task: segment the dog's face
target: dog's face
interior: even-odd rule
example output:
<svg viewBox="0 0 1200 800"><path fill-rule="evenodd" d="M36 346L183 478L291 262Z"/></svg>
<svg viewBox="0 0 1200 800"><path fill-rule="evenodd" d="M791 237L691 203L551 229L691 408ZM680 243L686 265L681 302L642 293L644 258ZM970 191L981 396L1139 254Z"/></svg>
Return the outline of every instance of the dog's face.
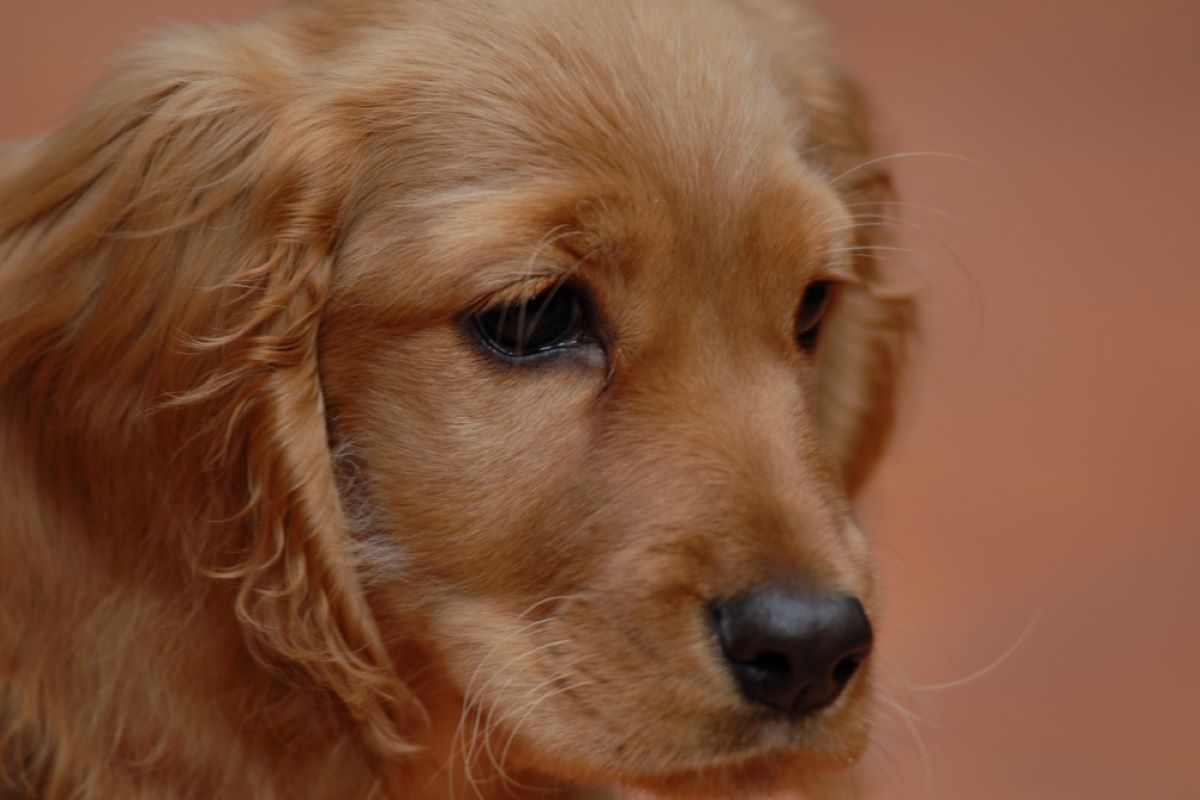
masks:
<svg viewBox="0 0 1200 800"><path fill-rule="evenodd" d="M0 245L9 287L0 304L0 384L19 395L20 429L34 432L30 451L63 458L61 496L111 522L113 551L143 553L130 531L156 530L157 556L175 554L179 573L237 587L204 591L237 646L276 669L244 684L244 703L270 705L260 686L279 675L335 701L346 730L381 762L412 768L414 739L442 760L568 782L618 782L689 793L770 787L797 773L851 762L864 745L875 594L870 556L848 505L884 441L908 301L881 293L872 249L888 184L868 149L861 104L812 39L812 21L790 0L296 0L255 23L191 32L145 50L66 127L34 146L0 196ZM308 717L277 723L268 709L257 716L262 739L327 735Z"/></svg>
<svg viewBox="0 0 1200 800"><path fill-rule="evenodd" d="M485 16L465 45L444 17L410 20L401 64L359 101L379 114L364 198L342 247L321 334L321 374L334 441L346 452L342 486L361 513L362 563L386 637L425 673L438 671L466 702L464 739L487 732L511 764L570 779L613 780L695 791L701 779L770 784L790 770L850 762L864 745L869 628L818 670L840 670L837 692L799 711L746 691L745 663L771 653L733 654L722 610L737 599L776 593L856 598L869 616L875 607L871 559L851 516L842 474L821 427L824 342L844 284L856 280L854 212L829 175L804 160L801 110L788 105L729 10L642 4L614 15L573 5L570 14L537 3L511 11L503 26Z"/></svg>

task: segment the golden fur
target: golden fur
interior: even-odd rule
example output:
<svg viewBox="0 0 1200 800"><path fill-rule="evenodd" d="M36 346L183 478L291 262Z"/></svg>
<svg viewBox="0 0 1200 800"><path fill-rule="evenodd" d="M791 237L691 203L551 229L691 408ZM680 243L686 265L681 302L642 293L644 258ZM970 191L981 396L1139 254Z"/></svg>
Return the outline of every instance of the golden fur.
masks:
<svg viewBox="0 0 1200 800"><path fill-rule="evenodd" d="M404 798L540 796L607 782L684 793L766 790L853 760L864 744L870 683L865 667L839 702L800 724L765 718L741 700L702 622L703 601L783 574L854 592L875 612L871 559L848 506L883 444L910 305L883 292L871 252L889 180L872 159L861 101L833 66L805 9L780 0L313 0L294 2L251 23L190 28L141 49L58 131L0 155L0 796L48 798ZM610 335L603 361L505 367L467 341L463 314L570 274L593 292ZM819 276L842 283L815 359L797 351L789 328L804 287Z"/></svg>

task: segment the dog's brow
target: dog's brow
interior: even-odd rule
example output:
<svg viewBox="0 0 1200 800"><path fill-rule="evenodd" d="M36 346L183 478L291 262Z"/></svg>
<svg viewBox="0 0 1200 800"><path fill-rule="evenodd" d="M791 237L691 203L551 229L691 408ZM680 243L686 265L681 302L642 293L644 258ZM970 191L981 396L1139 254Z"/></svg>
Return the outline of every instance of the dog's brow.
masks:
<svg viewBox="0 0 1200 800"><path fill-rule="evenodd" d="M574 270L562 269L538 269L532 272L522 272L494 270L479 276L474 290L479 296L488 298L488 303L499 302L517 302L533 296L564 282Z"/></svg>

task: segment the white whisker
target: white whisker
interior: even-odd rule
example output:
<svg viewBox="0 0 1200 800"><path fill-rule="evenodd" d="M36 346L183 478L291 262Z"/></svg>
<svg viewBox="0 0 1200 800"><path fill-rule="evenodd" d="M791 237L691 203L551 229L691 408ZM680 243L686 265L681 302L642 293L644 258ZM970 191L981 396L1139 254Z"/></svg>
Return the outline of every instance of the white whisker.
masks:
<svg viewBox="0 0 1200 800"><path fill-rule="evenodd" d="M1011 658L1025 642L1031 634L1040 620L1042 612L1037 612L1009 647L999 656L990 663L965 677L942 683L925 685L913 685L911 689L921 692L934 692L957 688L969 684L986 676L996 670Z"/></svg>
<svg viewBox="0 0 1200 800"><path fill-rule="evenodd" d="M542 651L569 643L570 639L562 639L538 646L511 659L496 670L492 677L482 685L477 693L477 698L468 699L467 702L477 706L482 699L482 695L492 687L497 680L507 672L517 663ZM502 771L503 767L495 761L489 746L489 732L485 724L483 739L485 750L495 768ZM503 694L519 676L519 673L508 674L508 680L499 689L499 694ZM473 761L477 753L473 749L468 756L468 761ZM476 731L478 730L480 715L476 714Z"/></svg>
<svg viewBox="0 0 1200 800"><path fill-rule="evenodd" d="M880 695L879 701L896 712L897 718L908 731L921 759L924 785L927 793L932 790L934 775L933 763L926 745L916 723L923 720L890 696Z"/></svg>
<svg viewBox="0 0 1200 800"><path fill-rule="evenodd" d="M539 705L548 699L595 683L591 680L583 680L545 693L536 701L529 706L511 730L500 756L501 762L506 761L510 749L521 728L532 713ZM556 676L540 684L537 688L561 680L561 676Z"/></svg>
<svg viewBox="0 0 1200 800"><path fill-rule="evenodd" d="M892 154L876 157L863 162L831 179L831 184L836 184L847 177L863 169L889 161L922 157L937 158L943 158L968 163L978 167L985 167L983 163L975 159L957 154L934 151L913 151Z"/></svg>
<svg viewBox="0 0 1200 800"><path fill-rule="evenodd" d="M966 224L961 218L936 207L903 200L877 200L848 204L842 207L848 210L860 208L893 207L901 209L910 209L929 213L958 224Z"/></svg>

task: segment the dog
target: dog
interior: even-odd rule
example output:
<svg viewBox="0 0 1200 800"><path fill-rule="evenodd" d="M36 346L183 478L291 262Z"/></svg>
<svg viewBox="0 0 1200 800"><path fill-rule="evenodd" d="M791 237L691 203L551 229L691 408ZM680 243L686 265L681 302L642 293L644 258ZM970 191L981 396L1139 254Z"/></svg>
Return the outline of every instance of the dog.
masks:
<svg viewBox="0 0 1200 800"><path fill-rule="evenodd" d="M876 262L892 181L874 152L862 93L833 62L810 10L784 0L296 0L249 22L188 27L138 49L57 131L3 151L0 177L0 795L22 798L580 798L613 787L679 797L738 796L809 786L853 763L865 747L871 713L872 626L879 604L870 551L850 508L886 442L913 309Z"/></svg>

